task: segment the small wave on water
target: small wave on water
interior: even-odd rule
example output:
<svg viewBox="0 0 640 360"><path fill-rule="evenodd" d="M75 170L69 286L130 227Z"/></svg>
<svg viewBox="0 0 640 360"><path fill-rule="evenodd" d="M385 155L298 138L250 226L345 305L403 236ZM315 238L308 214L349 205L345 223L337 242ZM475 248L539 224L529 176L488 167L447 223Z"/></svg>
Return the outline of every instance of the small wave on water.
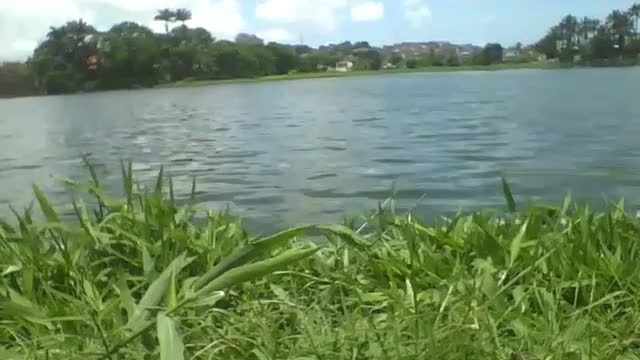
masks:
<svg viewBox="0 0 640 360"><path fill-rule="evenodd" d="M29 185L36 181L45 189L57 188L56 178L88 179L78 155L91 152L98 173L105 176L104 185L115 194L121 193L120 160L132 160L142 182L152 182L161 164L173 178L177 194L190 192L192 175L198 180L198 203L209 207L235 203L243 218L274 221L274 227L317 221L336 221L336 215L364 211L390 195L396 182L399 207L408 207L424 194L433 210L457 211L459 206L483 206L499 202L501 174L506 174L513 183L514 193L526 199L535 195L552 202L570 190L577 196L606 195L612 198L624 196L628 203L640 203L640 159L636 138L640 130L640 111L633 97L614 94L634 94L640 81L640 71L625 69L613 71L603 69L589 72L563 71L504 72L499 74L456 73L315 81L249 84L155 91L115 92L77 96L26 99L0 103L3 120L0 187L6 189L1 200L21 208L34 198ZM54 194L52 201L57 205L68 203L69 194ZM606 167L624 169L624 176L601 172ZM614 95L595 97L593 84L598 83L598 93Z"/></svg>

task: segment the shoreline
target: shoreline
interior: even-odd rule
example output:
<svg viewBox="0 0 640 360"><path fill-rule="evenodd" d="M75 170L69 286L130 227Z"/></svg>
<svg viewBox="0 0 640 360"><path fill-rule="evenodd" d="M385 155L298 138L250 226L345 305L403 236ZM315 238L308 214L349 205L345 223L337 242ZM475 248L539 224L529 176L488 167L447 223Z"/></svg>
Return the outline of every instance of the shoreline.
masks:
<svg viewBox="0 0 640 360"><path fill-rule="evenodd" d="M25 98L88 94L118 91L126 91L194 87L200 87L217 85L287 81L318 79L333 79L357 77L376 76L429 73L447 73L472 71L483 72L491 72L513 70L547 70L597 68L626 68L640 65L591 65L569 64L553 62L533 63L481 65L455 66L435 66L412 69L366 70L343 73L335 72L297 73L281 75L272 75L255 78L242 78L211 80L183 80L175 82L169 82L149 87L144 87L113 89L106 89L94 91L59 94L34 94L10 96L0 94L0 100L7 100Z"/></svg>
<svg viewBox="0 0 640 360"><path fill-rule="evenodd" d="M255 78L244 78L213 80L185 80L174 82L170 82L152 87L156 89L163 88L198 87L216 85L246 83L255 83L279 81L292 81L297 80L320 79L347 78L353 77L376 76L408 74L423 73L442 73L472 71L484 71L488 72L510 70L538 69L547 70L573 68L578 66L558 63L537 63L507 64L455 66L435 66L412 69L403 68L399 69L354 71L345 73L337 72L326 72L298 73L279 75L272 75Z"/></svg>

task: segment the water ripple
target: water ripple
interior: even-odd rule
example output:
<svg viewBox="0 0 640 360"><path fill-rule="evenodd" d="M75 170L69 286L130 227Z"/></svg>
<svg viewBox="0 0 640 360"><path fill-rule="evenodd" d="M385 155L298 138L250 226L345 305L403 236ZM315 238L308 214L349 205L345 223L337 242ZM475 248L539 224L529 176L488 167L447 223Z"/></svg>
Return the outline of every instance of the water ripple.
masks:
<svg viewBox="0 0 640 360"><path fill-rule="evenodd" d="M324 174L313 176L306 178L306 180L311 181L337 177L337 174L333 173L329 174Z"/></svg>
<svg viewBox="0 0 640 360"><path fill-rule="evenodd" d="M522 203L535 195L552 202L571 189L575 197L625 196L629 207L640 203L640 153L636 139L640 129L640 112L635 96L640 75L636 68L624 69L583 69L567 71L426 74L216 86L185 89L116 92L0 101L2 119L0 167L0 214L9 202L20 209L34 199L29 184L36 182L53 195L51 199L63 214L70 198L60 187L59 178L87 179L79 154L89 153L106 191L115 195L121 193L120 160L132 160L141 183L152 183L161 164L174 180L176 195L188 199L193 175L197 181L197 201L204 206L230 206L249 222L259 223L261 233L300 223L339 221L340 215L357 213L371 208L391 194L394 183L398 208L410 208L424 194L428 201L416 209L421 214L434 214L501 203L500 175L506 175ZM536 176L533 169L571 169L547 176ZM602 169L619 168L623 174L592 175Z"/></svg>

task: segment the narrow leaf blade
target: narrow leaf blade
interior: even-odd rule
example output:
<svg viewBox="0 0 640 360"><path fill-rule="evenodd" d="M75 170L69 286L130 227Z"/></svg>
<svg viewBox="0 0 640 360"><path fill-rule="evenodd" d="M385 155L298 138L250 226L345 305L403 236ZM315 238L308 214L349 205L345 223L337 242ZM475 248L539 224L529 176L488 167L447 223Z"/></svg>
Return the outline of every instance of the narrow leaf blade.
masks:
<svg viewBox="0 0 640 360"><path fill-rule="evenodd" d="M508 212L513 213L515 213L517 210L516 204L510 186L504 177L501 178L502 184L503 192L505 199L507 207Z"/></svg>
<svg viewBox="0 0 640 360"><path fill-rule="evenodd" d="M33 184L33 190L37 200L44 215L47 220L52 223L59 223L59 218L57 214L51 205L47 197L46 196L37 185Z"/></svg>
<svg viewBox="0 0 640 360"><path fill-rule="evenodd" d="M514 238L511 243L510 250L510 267L513 266L519 254L520 250L522 246L522 241L525 235L527 229L528 223L527 219L521 227L518 233Z"/></svg>
<svg viewBox="0 0 640 360"><path fill-rule="evenodd" d="M269 259L235 268L230 270L212 281L196 293L196 298L207 294L213 291L222 290L231 286L254 280L265 276L273 272L281 269L312 255L317 252L319 248L314 247L308 249L288 251L276 257Z"/></svg>
<svg viewBox="0 0 640 360"><path fill-rule="evenodd" d="M178 333L175 321L162 313L159 313L157 317L157 332L160 348L160 360L184 360L184 346L180 334Z"/></svg>

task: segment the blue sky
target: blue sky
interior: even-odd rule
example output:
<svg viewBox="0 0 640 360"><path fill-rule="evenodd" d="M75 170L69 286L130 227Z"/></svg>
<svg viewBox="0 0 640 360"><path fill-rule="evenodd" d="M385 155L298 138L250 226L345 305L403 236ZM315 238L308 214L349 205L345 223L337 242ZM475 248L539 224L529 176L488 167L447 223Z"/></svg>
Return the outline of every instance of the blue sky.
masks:
<svg viewBox="0 0 640 360"><path fill-rule="evenodd" d="M383 44L403 41L446 40L458 43L468 43L481 44L496 41L509 45L521 41L525 43L534 42L546 33L548 28L555 24L564 16L570 13L579 16L587 16L603 18L615 8L626 9L633 4L634 0L429 0L419 1L430 10L430 16L426 17L421 25L413 24L408 20L404 0L379 0L384 9L383 19L367 21L352 21L347 8L339 12L340 23L334 32L319 32L307 24L289 24L289 31L297 34L296 38L303 37L305 41L315 45L345 39L353 41L365 39L375 44ZM254 9L257 1L251 0L244 3L244 8L256 30L270 25L268 21L256 17Z"/></svg>
<svg viewBox="0 0 640 360"><path fill-rule="evenodd" d="M195 17L189 25L206 27L218 38L231 38L239 32L256 33L268 40L297 43L302 39L305 43L315 46L332 42L366 40L376 45L407 41L447 40L458 43L472 43L480 45L497 41L509 46L516 42L531 43L541 37L551 25L555 24L566 14L604 18L613 8L627 9L635 0L17 0L1 0L3 8L0 18L0 43L9 45L0 48L0 60L17 60L26 58L51 25L59 25L68 20L82 18L102 29L107 29L116 22L126 20L143 23L158 31L163 31L163 25L152 21L156 9L166 7L183 7L191 9Z"/></svg>

